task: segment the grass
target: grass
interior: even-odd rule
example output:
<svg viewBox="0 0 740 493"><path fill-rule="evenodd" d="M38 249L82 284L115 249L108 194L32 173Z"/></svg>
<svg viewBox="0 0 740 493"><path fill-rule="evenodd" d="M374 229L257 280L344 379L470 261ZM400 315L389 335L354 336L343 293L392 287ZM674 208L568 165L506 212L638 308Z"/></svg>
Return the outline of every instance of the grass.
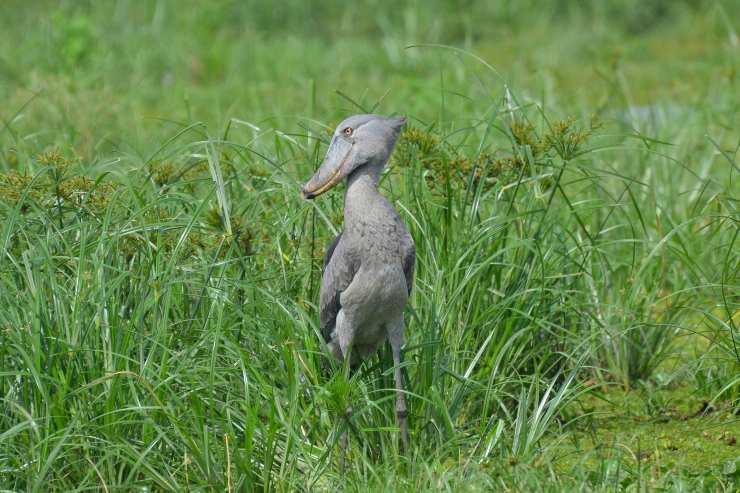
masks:
<svg viewBox="0 0 740 493"><path fill-rule="evenodd" d="M252 2L205 5L163 1L147 4L119 2L11 2L0 20L0 218L0 489L10 491L320 491L341 488L352 491L735 491L738 487L740 372L738 320L738 61L737 22L731 2L654 2L648 5L504 2L496 8L473 2L463 10L443 2L399 6L288 3L276 10ZM341 227L341 191L308 204L296 192L324 154L329 133L341 116L362 111L406 114L410 120L381 183L416 239L418 260L404 358L413 446L400 455L394 421L392 360L386 348L351 377L324 372L316 306L323 248ZM346 471L339 470L337 448L347 401L354 406Z"/></svg>

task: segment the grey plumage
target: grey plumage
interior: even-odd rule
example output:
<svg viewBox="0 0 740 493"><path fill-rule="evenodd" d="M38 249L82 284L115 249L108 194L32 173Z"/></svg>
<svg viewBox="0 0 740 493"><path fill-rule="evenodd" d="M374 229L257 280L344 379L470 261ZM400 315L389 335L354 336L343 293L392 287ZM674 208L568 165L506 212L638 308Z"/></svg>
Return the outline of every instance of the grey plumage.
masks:
<svg viewBox="0 0 740 493"><path fill-rule="evenodd" d="M336 129L325 159L316 173L302 189L306 199L318 196L346 177L347 184L345 194L344 229L329 245L324 258L320 302L320 320L321 332L331 353L339 360L347 359L351 365L372 354L388 339L393 349L397 392L396 408L404 447L407 443L406 409L400 373L400 350L404 340L404 325L403 312L412 288L415 258L415 246L412 238L394 207L377 189L380 173L388 160L406 118L389 118L377 115L357 115L344 120Z"/></svg>

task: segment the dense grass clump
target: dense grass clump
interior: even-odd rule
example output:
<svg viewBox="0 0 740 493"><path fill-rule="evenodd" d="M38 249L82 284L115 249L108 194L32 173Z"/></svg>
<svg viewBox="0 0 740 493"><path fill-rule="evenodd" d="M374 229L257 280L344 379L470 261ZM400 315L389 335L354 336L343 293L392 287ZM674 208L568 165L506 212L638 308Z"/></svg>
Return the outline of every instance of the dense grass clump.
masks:
<svg viewBox="0 0 740 493"><path fill-rule="evenodd" d="M656 2L639 17L616 1L597 4L502 2L500 10L476 2L463 11L447 4L373 7L374 17L329 2L315 10L291 1L294 18L251 2L185 8L168 0L147 5L121 2L46 4L40 30L27 30L28 4L16 2L0 20L4 39L17 39L25 56L13 57L6 42L0 45L0 192L0 487L10 491L321 491L339 488L361 491L642 491L734 491L740 480L740 404L738 116L736 20L723 2ZM410 119L380 184L417 240L417 264L403 368L409 391L411 449L399 454L394 420L392 358L386 348L350 376L326 371L316 309L323 249L342 226L341 191L309 203L299 199L298 189L324 156L330 129L342 115L369 111L405 113ZM337 466L338 438L347 430L351 436L345 472ZM355 410L349 424L342 418L349 402Z"/></svg>

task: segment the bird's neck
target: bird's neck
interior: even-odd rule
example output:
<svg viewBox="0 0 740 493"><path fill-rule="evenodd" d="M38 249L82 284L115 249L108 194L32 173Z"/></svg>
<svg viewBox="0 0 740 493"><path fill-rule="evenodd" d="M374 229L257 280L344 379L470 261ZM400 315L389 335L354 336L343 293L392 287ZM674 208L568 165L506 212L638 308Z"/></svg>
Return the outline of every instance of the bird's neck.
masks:
<svg viewBox="0 0 740 493"><path fill-rule="evenodd" d="M366 165L352 173L347 179L347 185L345 193L345 205L344 209L345 221L345 228L351 229L354 224L361 223L378 216L379 212L385 209L388 203L384 196L378 191L378 185L380 170L383 167L370 166Z"/></svg>

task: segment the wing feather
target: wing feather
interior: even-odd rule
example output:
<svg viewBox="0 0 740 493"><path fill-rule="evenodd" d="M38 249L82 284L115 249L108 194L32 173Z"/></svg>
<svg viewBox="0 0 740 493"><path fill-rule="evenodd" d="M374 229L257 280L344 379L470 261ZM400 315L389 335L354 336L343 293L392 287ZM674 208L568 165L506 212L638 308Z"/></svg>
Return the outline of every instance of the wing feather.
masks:
<svg viewBox="0 0 740 493"><path fill-rule="evenodd" d="M332 333L335 327L337 315L341 309L340 295L351 283L356 272L354 263L346 251L341 240L342 236L341 232L328 247L324 257L324 266L320 296L320 326L322 335L326 342L330 342Z"/></svg>

